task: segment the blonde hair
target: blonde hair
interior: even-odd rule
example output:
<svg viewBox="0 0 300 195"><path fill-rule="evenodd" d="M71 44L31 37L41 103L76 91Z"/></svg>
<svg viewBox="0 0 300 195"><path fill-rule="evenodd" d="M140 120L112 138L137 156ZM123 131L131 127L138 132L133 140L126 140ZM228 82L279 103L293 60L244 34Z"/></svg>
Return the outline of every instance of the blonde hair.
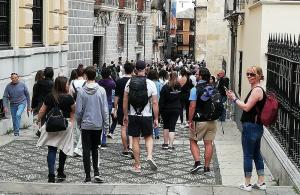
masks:
<svg viewBox="0 0 300 195"><path fill-rule="evenodd" d="M169 76L171 77L169 77L169 81L168 85L173 89L175 88L176 84L178 84L178 76L176 72L172 71Z"/></svg>
<svg viewBox="0 0 300 195"><path fill-rule="evenodd" d="M264 80L264 77L262 69L260 66L251 66L251 70L259 76L259 80Z"/></svg>

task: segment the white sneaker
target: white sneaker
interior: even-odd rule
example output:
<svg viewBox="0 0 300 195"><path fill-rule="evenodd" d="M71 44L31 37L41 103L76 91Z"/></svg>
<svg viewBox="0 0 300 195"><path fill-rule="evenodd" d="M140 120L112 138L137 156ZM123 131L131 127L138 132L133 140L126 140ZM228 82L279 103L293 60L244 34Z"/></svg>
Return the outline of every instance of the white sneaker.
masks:
<svg viewBox="0 0 300 195"><path fill-rule="evenodd" d="M241 184L239 187L239 189L250 192L251 190L252 192L252 186L250 183L247 187L245 184Z"/></svg>
<svg viewBox="0 0 300 195"><path fill-rule="evenodd" d="M260 183L256 183L251 187L254 189L262 190L266 190L266 183L258 184Z"/></svg>
<svg viewBox="0 0 300 195"><path fill-rule="evenodd" d="M113 134L109 133L107 135L108 138L113 139L114 139L114 138Z"/></svg>
<svg viewBox="0 0 300 195"><path fill-rule="evenodd" d="M186 125L182 124L181 123L180 128L185 128L185 126Z"/></svg>

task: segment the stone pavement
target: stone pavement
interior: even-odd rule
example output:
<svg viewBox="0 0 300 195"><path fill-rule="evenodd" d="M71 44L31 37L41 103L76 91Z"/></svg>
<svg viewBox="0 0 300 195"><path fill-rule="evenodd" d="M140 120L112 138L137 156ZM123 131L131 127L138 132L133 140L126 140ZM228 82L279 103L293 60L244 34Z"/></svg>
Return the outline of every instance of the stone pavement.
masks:
<svg viewBox="0 0 300 195"><path fill-rule="evenodd" d="M194 163L190 153L189 148L187 129L177 126L176 131L175 152L166 151L161 149L162 139L155 140L154 153L154 157L159 167L157 172L151 172L145 161L145 150L142 144L142 174L137 174L130 171L132 164L132 160L121 156L120 153L121 149L119 128L116 129L115 140L108 139L108 149L104 150L100 150L100 173L106 184L82 184L84 178L82 160L83 159L71 157L67 159L66 166L67 181L61 184L47 184L47 168L46 159L47 151L45 147L37 148L35 146L37 139L34 134L35 130L23 130L20 138L15 138L11 135L0 136L0 195L5 194L228 194L233 195L237 194L295 194L291 187L276 187L272 179L271 174L266 167L266 178L268 189L266 192L258 191L254 190L250 193L239 190L236 186L243 181L242 156L242 151L240 141L240 133L237 129L235 123L228 121L223 124L225 135L222 134L220 123L218 125L218 132L215 143L215 155L211 164L212 172L212 176L204 176L201 171L195 175L188 174L188 171ZM201 159L203 162L203 146L201 143Z"/></svg>

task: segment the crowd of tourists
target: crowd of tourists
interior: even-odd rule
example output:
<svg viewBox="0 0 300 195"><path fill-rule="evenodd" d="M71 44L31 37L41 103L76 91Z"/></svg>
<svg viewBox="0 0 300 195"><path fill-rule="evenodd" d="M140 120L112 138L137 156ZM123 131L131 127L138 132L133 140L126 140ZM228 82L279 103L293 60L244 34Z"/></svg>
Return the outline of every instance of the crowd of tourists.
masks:
<svg viewBox="0 0 300 195"><path fill-rule="evenodd" d="M112 62L108 67L105 63L100 69L96 65L85 67L81 63L77 69L72 70L70 78L59 76L54 79L54 73L53 68L49 67L37 72L31 101L28 89L25 84L19 81L18 73L11 73L11 82L7 86L3 96L5 113L10 108L13 122L14 136L20 136L20 122L21 116L26 107L28 112L32 111L36 116L40 128L37 132L38 139L37 146L47 146L48 182L62 181L66 179L64 168L67 156L82 156L85 176L84 182L91 182L91 155L93 171L94 182L102 183L98 166L98 148L104 149L108 148L107 139L115 139L114 131L117 125L121 126L121 134L122 146L120 154L133 159L132 172L142 173L142 167L140 157L140 138L144 137L147 154L147 161L152 171L157 171L158 167L154 160L153 147L154 139L163 139L162 149L173 152L177 149L174 143L177 122L179 118L180 128L185 128L189 133L190 148L194 163L190 170L190 174L195 174L202 168L205 175L211 175L210 164L213 153L213 143L217 130L217 120L224 122L226 117L226 111L224 104L228 98L243 110L242 118L243 126L242 141L244 156L245 183L238 187L249 192L252 188L265 189L263 160L260 153L260 142L263 130L258 114L265 101L265 95L259 83L264 78L260 67L253 66L247 70L247 77L252 88L244 102L239 100L229 88L229 81L223 69L214 77L207 68L205 62L196 63L188 59L179 59L175 61L167 60L159 63L147 64L143 61L120 63L116 65ZM250 184L253 159L258 175L258 182L254 185ZM204 165L200 161L200 151L198 143L202 140L204 144ZM55 168L56 154L59 150L59 164L56 175Z"/></svg>

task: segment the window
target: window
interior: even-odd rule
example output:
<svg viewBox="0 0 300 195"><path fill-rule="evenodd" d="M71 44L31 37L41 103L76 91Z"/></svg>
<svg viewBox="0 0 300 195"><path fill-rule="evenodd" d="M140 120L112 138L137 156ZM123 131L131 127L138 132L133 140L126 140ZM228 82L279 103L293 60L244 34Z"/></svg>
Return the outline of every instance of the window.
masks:
<svg viewBox="0 0 300 195"><path fill-rule="evenodd" d="M177 37L177 44L178 46L182 46L183 44L183 35L182 34L178 34Z"/></svg>
<svg viewBox="0 0 300 195"><path fill-rule="evenodd" d="M118 29L118 49L122 51L123 51L124 47L124 33L125 25L123 24L119 24Z"/></svg>
<svg viewBox="0 0 300 195"><path fill-rule="evenodd" d="M138 45L143 45L143 26L141 25L137 25L137 39Z"/></svg>
<svg viewBox="0 0 300 195"><path fill-rule="evenodd" d="M43 42L42 38L43 26L43 0L33 0L33 9L32 7L33 14L33 24L32 28L33 40L33 44L42 44Z"/></svg>
<svg viewBox="0 0 300 195"><path fill-rule="evenodd" d="M193 19L191 20L190 21L190 29L188 30L193 31L195 30L195 23Z"/></svg>
<svg viewBox="0 0 300 195"><path fill-rule="evenodd" d="M0 47L3 46L9 46L10 44L10 15L9 0L0 0Z"/></svg>
<svg viewBox="0 0 300 195"><path fill-rule="evenodd" d="M183 30L183 20L177 20L177 30Z"/></svg>

